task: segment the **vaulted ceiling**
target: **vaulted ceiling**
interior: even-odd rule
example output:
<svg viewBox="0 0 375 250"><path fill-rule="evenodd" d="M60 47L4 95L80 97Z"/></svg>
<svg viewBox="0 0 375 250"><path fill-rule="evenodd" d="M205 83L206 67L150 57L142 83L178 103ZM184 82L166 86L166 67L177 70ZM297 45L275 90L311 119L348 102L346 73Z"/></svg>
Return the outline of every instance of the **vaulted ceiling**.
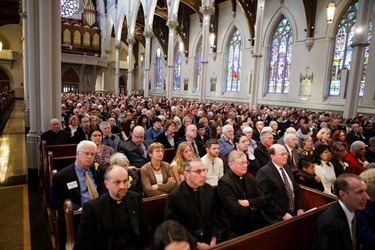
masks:
<svg viewBox="0 0 375 250"><path fill-rule="evenodd" d="M0 26L1 26L9 24L20 24L20 0L0 0Z"/></svg>

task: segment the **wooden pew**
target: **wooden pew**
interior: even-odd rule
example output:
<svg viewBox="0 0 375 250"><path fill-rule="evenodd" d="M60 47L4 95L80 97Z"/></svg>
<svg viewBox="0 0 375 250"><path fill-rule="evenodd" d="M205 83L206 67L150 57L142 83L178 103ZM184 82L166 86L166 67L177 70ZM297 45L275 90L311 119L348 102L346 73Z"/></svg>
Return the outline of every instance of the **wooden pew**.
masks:
<svg viewBox="0 0 375 250"><path fill-rule="evenodd" d="M168 195L162 195L160 196L144 198L143 202L148 223L151 228L151 234L153 234L158 225L160 225L164 220L164 212L167 196ZM66 224L67 234L66 249L73 249L75 241L74 228L74 216L79 215L83 212L73 211L72 203L69 199L64 202L64 211Z"/></svg>
<svg viewBox="0 0 375 250"><path fill-rule="evenodd" d="M294 247L293 242L297 240L297 246L306 246L311 239L316 221L321 212L327 208L327 204L331 204L336 201L335 197L327 195L319 191L307 187L301 186L301 196L303 204L306 209L311 209L317 207L317 209L300 216L290 221L283 222L279 222L251 233L220 244L215 249L250 249L247 247L248 241L254 244L261 240L265 242L274 248L279 250L281 245L271 243L273 238L281 238L277 233L282 233L282 238L288 238L291 242L286 249L303 249L299 247ZM164 221L164 213L167 195L151 197L143 199L147 220L151 228L152 235L157 227ZM64 209L65 213L69 213L71 215L66 216L66 224L73 228L73 214L76 214L72 210ZM74 245L74 235L66 237L70 240L69 245ZM263 246L258 244L254 249L272 249L270 248L263 248ZM75 231L67 231L68 234L74 232ZM288 233L288 237L283 235ZM305 232L310 234L305 235ZM264 233L267 237L263 236ZM237 246L237 241L239 245Z"/></svg>
<svg viewBox="0 0 375 250"><path fill-rule="evenodd" d="M211 249L226 250L259 249L265 250L284 249L293 250L308 249L313 236L316 222L320 214L330 206L337 201L334 196L327 195L321 192L304 186L300 186L302 203L306 209L311 209L316 207L316 209L310 211L289 221L282 221L250 233L225 242L221 243Z"/></svg>

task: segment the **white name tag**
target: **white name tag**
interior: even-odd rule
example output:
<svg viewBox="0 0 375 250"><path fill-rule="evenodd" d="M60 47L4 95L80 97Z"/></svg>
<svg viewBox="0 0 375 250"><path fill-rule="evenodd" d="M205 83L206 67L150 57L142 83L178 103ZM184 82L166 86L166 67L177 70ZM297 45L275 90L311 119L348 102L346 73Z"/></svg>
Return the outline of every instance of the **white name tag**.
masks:
<svg viewBox="0 0 375 250"><path fill-rule="evenodd" d="M72 181L74 182L67 183L67 186L69 190L75 188L79 187L78 186L77 181Z"/></svg>

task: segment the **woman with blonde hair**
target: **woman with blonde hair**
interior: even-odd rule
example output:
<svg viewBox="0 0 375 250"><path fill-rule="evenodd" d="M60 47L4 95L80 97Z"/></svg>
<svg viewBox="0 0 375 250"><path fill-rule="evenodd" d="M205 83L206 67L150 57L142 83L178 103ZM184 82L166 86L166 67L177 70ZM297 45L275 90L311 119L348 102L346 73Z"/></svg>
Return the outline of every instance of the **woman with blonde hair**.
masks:
<svg viewBox="0 0 375 250"><path fill-rule="evenodd" d="M183 142L181 143L180 143L177 149L176 154L171 164L172 170L173 175L178 185L185 179L184 176L184 168L183 166L186 160L193 158L194 155L192 146L187 142Z"/></svg>
<svg viewBox="0 0 375 250"><path fill-rule="evenodd" d="M318 131L317 135L317 139L319 139L315 142L314 147L315 148L319 145L324 144L322 145L326 145L330 147L331 147L330 137L331 135L331 130L327 128L322 128Z"/></svg>

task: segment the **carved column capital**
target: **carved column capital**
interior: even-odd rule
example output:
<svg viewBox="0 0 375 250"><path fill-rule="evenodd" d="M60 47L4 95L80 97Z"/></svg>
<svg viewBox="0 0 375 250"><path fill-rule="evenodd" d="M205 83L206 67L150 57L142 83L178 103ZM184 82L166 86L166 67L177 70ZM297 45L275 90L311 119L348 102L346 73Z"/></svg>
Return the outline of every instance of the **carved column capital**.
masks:
<svg viewBox="0 0 375 250"><path fill-rule="evenodd" d="M168 29L176 29L177 28L179 24L178 21L167 21L166 25L170 28Z"/></svg>
<svg viewBox="0 0 375 250"><path fill-rule="evenodd" d="M129 38L125 41L129 44L127 45L133 45L135 43L135 39L133 38Z"/></svg>
<svg viewBox="0 0 375 250"><path fill-rule="evenodd" d="M115 49L119 50L120 48L121 50L122 46L121 42L115 42Z"/></svg>
<svg viewBox="0 0 375 250"><path fill-rule="evenodd" d="M199 9L200 13L202 13L204 15L213 15L215 12L215 7L211 6L201 6Z"/></svg>
<svg viewBox="0 0 375 250"><path fill-rule="evenodd" d="M144 31L143 35L144 35L145 38L152 38L154 35L155 34L151 31Z"/></svg>

